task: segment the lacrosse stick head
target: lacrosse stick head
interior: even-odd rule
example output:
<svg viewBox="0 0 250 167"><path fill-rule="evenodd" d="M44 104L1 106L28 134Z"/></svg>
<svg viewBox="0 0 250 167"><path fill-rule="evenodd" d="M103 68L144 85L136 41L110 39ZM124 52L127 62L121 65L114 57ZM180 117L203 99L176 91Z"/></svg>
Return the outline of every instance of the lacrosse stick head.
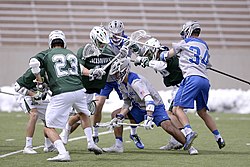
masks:
<svg viewBox="0 0 250 167"><path fill-rule="evenodd" d="M122 21L118 20L115 20L111 21L108 25L108 29L109 31L111 36L110 37L111 42L115 45L117 46L121 44L123 40L122 38L116 37L118 36L123 37L124 35L124 25Z"/></svg>
<svg viewBox="0 0 250 167"><path fill-rule="evenodd" d="M109 43L109 38L108 33L104 27L100 26L97 26L93 27L93 28L90 33L90 38L97 48L102 48L107 44Z"/></svg>
<svg viewBox="0 0 250 167"><path fill-rule="evenodd" d="M65 48L67 47L65 33L64 35L63 31L59 30L54 30L52 31L51 31L49 35L49 39L48 44L49 44L49 48L54 48L52 47L56 44L62 44L64 49Z"/></svg>
<svg viewBox="0 0 250 167"><path fill-rule="evenodd" d="M155 59L156 59L157 54L158 50L159 47L160 49L161 45L160 41L155 38L151 38L145 42L145 45L143 45L142 50L143 55L144 57L148 57L150 60Z"/></svg>
<svg viewBox="0 0 250 167"><path fill-rule="evenodd" d="M150 34L149 36L145 30L138 30L136 31L132 33L131 32L130 40L134 41L138 41L142 38L146 38L150 37Z"/></svg>
<svg viewBox="0 0 250 167"><path fill-rule="evenodd" d="M83 56L82 59L84 59L88 58L92 56L99 56L101 53L99 49L92 43L89 43L85 45L83 50L82 55Z"/></svg>
<svg viewBox="0 0 250 167"><path fill-rule="evenodd" d="M192 33L196 32L196 33L200 34L201 28L199 23L197 22L199 21L189 21L185 23L182 27L182 29L180 33L181 38L184 39L191 37Z"/></svg>
<svg viewBox="0 0 250 167"><path fill-rule="evenodd" d="M120 84L124 81L125 77L127 76L130 71L131 66L130 63L130 58L125 58L127 57L119 59L118 59L114 62L113 63L111 66L110 70L109 75L113 78Z"/></svg>

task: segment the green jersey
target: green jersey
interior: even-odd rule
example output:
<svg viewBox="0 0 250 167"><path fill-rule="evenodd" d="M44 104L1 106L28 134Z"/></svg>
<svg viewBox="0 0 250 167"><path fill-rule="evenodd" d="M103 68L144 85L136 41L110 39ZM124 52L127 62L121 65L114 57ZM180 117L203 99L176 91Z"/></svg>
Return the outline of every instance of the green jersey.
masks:
<svg viewBox="0 0 250 167"><path fill-rule="evenodd" d="M175 56L171 58L166 60L167 64L167 68L165 69L169 72L169 76L168 74L167 76L163 78L163 81L166 87L173 86L177 85L177 84L181 83L181 82L183 78L182 72L180 68L179 67L179 61L178 57Z"/></svg>
<svg viewBox="0 0 250 167"><path fill-rule="evenodd" d="M21 87L25 87L25 88L30 90L31 89L36 90L36 83L34 81L36 78L34 74L32 73L31 69L28 69L23 75L16 80L16 81ZM43 69L42 68L40 73L42 77L43 78L45 83L48 83L46 78L45 75L45 70Z"/></svg>
<svg viewBox="0 0 250 167"><path fill-rule="evenodd" d="M40 68L44 68L47 74L50 90L52 91L52 95L56 95L62 93L74 91L79 90L83 88L82 82L80 76L80 69L79 62L75 54L71 51L67 49L61 48L52 48L40 53L33 57L36 58L40 63Z"/></svg>
<svg viewBox="0 0 250 167"><path fill-rule="evenodd" d="M88 69L101 68L103 67L113 59L116 55L116 54L113 48L109 45L104 45L106 46L102 49L100 49L100 55L96 54L94 54L93 47L94 47L93 44L88 44L81 48L77 50L77 56L80 60L80 62L84 67ZM110 69L110 65L105 71L106 71L106 73L102 78L101 80L97 79L90 81L88 76L82 76L82 78L83 84L88 93L99 93L100 91L105 85L108 75ZM90 56L88 55L93 54ZM92 52L91 50L92 48Z"/></svg>

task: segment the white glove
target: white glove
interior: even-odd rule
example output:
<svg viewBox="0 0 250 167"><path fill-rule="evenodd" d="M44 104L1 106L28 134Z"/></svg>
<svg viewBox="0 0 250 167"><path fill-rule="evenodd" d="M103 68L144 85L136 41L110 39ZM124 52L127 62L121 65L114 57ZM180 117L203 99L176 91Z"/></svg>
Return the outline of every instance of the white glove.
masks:
<svg viewBox="0 0 250 167"><path fill-rule="evenodd" d="M101 80L103 75L107 74L106 73L102 68L98 68L94 69L90 69L89 72L90 72L89 75L89 80L91 81L95 79L97 79Z"/></svg>
<svg viewBox="0 0 250 167"><path fill-rule="evenodd" d="M114 118L110 121L110 125L114 128L116 127L120 127L121 125L118 124L123 122L125 118L124 119L124 115L120 114L117 114L115 118Z"/></svg>
<svg viewBox="0 0 250 167"><path fill-rule="evenodd" d="M35 58L31 58L29 64L29 65L31 68L32 73L34 74L38 74L40 71L40 62Z"/></svg>
<svg viewBox="0 0 250 167"><path fill-rule="evenodd" d="M129 54L129 48L126 46L124 44L120 50L120 53L121 57L119 58L123 58L128 56L127 55Z"/></svg>
<svg viewBox="0 0 250 167"><path fill-rule="evenodd" d="M153 128L153 123L154 125L153 121L153 117L148 115L145 115L144 119L145 117L144 122L144 128L147 130L152 130Z"/></svg>
<svg viewBox="0 0 250 167"><path fill-rule="evenodd" d="M134 62L135 66L140 65L144 68L149 65L149 61L148 57L137 56Z"/></svg>
<svg viewBox="0 0 250 167"><path fill-rule="evenodd" d="M166 67L167 69L167 63L162 61L153 60L149 61L148 66L149 64L149 68L150 67L157 71L161 71L165 69Z"/></svg>
<svg viewBox="0 0 250 167"><path fill-rule="evenodd" d="M42 104L40 103L42 103L43 93L39 91L36 91L34 95L32 97L31 95L32 101L32 105Z"/></svg>

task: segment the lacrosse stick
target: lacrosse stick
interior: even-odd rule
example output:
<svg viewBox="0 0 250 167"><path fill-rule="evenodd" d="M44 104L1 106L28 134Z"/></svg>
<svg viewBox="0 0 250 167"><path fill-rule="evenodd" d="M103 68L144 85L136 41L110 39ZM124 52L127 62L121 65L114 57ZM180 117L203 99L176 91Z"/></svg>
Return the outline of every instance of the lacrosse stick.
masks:
<svg viewBox="0 0 250 167"><path fill-rule="evenodd" d="M84 48L82 55L83 55L85 59L93 56L97 56L101 54L100 50L95 46L92 44L88 43ZM111 56L113 56L112 54Z"/></svg>
<svg viewBox="0 0 250 167"><path fill-rule="evenodd" d="M1 87L0 89L0 93L7 94L5 95L10 95L14 96L16 94L13 93L5 92L1 90Z"/></svg>
<svg viewBox="0 0 250 167"><path fill-rule="evenodd" d="M142 38L148 37L148 36L145 30L138 30L132 33L131 34L130 38L129 38L131 42L135 42ZM107 64L103 67L103 70L105 70L115 61L119 58L121 54L120 53L118 54ZM130 43L127 47L129 48L129 46L130 46L134 43Z"/></svg>
<svg viewBox="0 0 250 167"><path fill-rule="evenodd" d="M134 126L141 127L145 127L145 125L143 124L139 124L127 123L123 123L117 122L119 123L112 125L114 124L109 123L111 122L108 122L104 123L97 123L96 126L98 127L102 127L110 129L112 129L116 126L114 125L124 126ZM153 124L152 127L154 126Z"/></svg>
<svg viewBox="0 0 250 167"><path fill-rule="evenodd" d="M151 36L147 34L145 30L138 30L132 33L130 38L124 38L124 37L113 34L116 38L122 39L126 41L130 41L132 43L131 46L134 42L135 43L148 46L151 47L153 47L149 45L139 41L139 39L144 38L146 38L151 37Z"/></svg>

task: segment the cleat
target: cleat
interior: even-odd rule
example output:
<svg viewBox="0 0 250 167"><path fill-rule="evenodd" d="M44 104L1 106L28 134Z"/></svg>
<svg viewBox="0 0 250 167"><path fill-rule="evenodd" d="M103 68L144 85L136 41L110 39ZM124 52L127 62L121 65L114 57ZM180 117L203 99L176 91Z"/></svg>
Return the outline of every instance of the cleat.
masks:
<svg viewBox="0 0 250 167"><path fill-rule="evenodd" d="M105 152L110 153L123 153L124 149L123 151L123 146L119 147L116 145L114 145L108 148L105 148L101 149Z"/></svg>
<svg viewBox="0 0 250 167"><path fill-rule="evenodd" d="M61 139L64 145L65 144L66 145L68 141L69 135L69 131L64 129L63 129L59 136L60 136Z"/></svg>
<svg viewBox="0 0 250 167"><path fill-rule="evenodd" d="M198 155L198 151L199 150L195 149L192 145L188 151L190 155Z"/></svg>
<svg viewBox="0 0 250 167"><path fill-rule="evenodd" d="M96 145L99 141L99 137L97 136L93 136L93 140Z"/></svg>
<svg viewBox="0 0 250 167"><path fill-rule="evenodd" d="M172 143L170 142L166 145L159 148L162 150L178 150L182 148L184 146L180 143Z"/></svg>
<svg viewBox="0 0 250 167"><path fill-rule="evenodd" d="M178 150L182 148L184 146L179 142L172 136L171 137L169 143L166 145L159 148L162 150Z"/></svg>
<svg viewBox="0 0 250 167"><path fill-rule="evenodd" d="M220 138L216 141L219 147L219 149L220 149L224 148L226 144L225 145L225 141L221 138Z"/></svg>
<svg viewBox="0 0 250 167"><path fill-rule="evenodd" d="M186 138L186 143L184 145L184 150L186 150L190 149L191 146L194 140L198 135L196 132L193 131L187 135Z"/></svg>
<svg viewBox="0 0 250 167"><path fill-rule="evenodd" d="M56 152L57 151L56 147L52 144L48 147L44 147L43 151L46 153L51 152Z"/></svg>
<svg viewBox="0 0 250 167"><path fill-rule="evenodd" d="M64 154L59 154L56 156L52 158L49 158L46 160L51 161L62 162L66 162L71 161L71 159L68 151Z"/></svg>
<svg viewBox="0 0 250 167"><path fill-rule="evenodd" d="M137 134L133 135L130 134L130 139L133 140L137 148L142 149L144 149L144 145L141 140L139 136Z"/></svg>
<svg viewBox="0 0 250 167"><path fill-rule="evenodd" d="M32 147L25 147L23 151L24 154L37 154L37 152L35 150L34 151Z"/></svg>
<svg viewBox="0 0 250 167"><path fill-rule="evenodd" d="M104 153L102 152L104 151L95 144L92 145L89 145L88 147L88 151L93 152L97 155Z"/></svg>

